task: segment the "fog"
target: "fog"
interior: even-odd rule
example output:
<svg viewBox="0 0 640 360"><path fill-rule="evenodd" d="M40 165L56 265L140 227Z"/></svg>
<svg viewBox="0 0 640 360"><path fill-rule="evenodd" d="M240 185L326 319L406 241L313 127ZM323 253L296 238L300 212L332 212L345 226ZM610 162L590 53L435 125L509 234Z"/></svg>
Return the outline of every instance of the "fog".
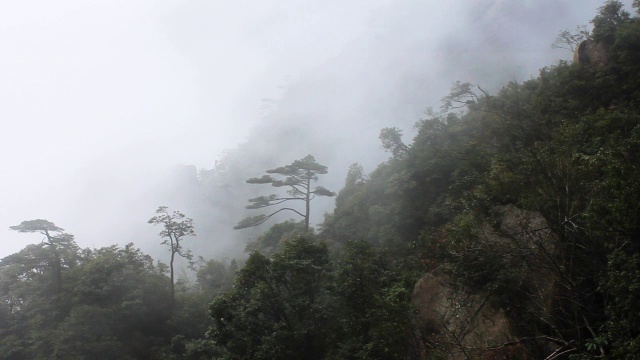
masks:
<svg viewBox="0 0 640 360"><path fill-rule="evenodd" d="M7 230L23 220L45 218L75 235L80 247L94 247L132 242L155 256L161 253L157 229L146 223L159 205L167 205L194 218L199 236L184 243L198 255L217 258L241 255L245 241L265 229L232 231L243 215L247 197L270 190L244 184L242 180L310 154L330 169L320 183L337 192L343 184L348 165L359 161L369 172L388 157L379 147L378 134L382 127L397 126L405 131L405 141L411 141L412 127L428 106L437 107L453 81L469 81L493 92L508 81L522 81L537 75L538 69L571 57L570 53L550 47L559 31L588 23L603 2L592 0L468 0L446 1L417 0L305 1L287 0L249 1L161 0L113 1L60 0L6 2L0 12L0 42L4 45L0 62L0 116L3 126L0 154L3 165L0 208L1 258L41 239ZM333 201L323 201L313 209L312 224L322 222L322 213L332 209ZM217 183L197 182L195 169L208 169Z"/></svg>

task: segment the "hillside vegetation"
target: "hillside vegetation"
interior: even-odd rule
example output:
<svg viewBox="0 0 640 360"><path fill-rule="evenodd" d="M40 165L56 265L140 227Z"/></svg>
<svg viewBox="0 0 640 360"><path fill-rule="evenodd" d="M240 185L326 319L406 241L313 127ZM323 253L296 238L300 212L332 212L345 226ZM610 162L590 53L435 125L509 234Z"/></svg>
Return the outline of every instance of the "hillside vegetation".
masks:
<svg viewBox="0 0 640 360"><path fill-rule="evenodd" d="M279 223L247 244L247 260L196 262L196 283L190 283L184 276L169 280L167 264L156 263L133 246L79 249L70 234L46 221L47 227L30 229L47 235L47 242L30 246L0 261L0 359L612 359L634 359L640 352L640 1L634 1L633 15L626 12L618 1L607 1L593 20L588 40L601 50L597 61L563 62L541 69L538 76L522 83L510 82L493 95L474 83L456 82L438 110L431 110L416 125L417 134L411 142L403 142L401 128L386 128L379 133L382 146L391 156L368 175L359 164L353 164L336 199L336 208L317 229L307 230L311 190L306 191L307 218ZM298 183L255 178L276 187ZM278 198L260 197L256 199L271 206ZM315 179L309 175L306 190ZM180 245L188 248L188 238Z"/></svg>

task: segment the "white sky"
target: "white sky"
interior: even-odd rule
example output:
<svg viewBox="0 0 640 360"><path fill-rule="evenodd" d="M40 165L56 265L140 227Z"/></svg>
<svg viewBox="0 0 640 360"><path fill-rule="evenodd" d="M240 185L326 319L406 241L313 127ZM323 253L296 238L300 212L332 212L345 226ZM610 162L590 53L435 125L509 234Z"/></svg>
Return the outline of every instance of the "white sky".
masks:
<svg viewBox="0 0 640 360"><path fill-rule="evenodd" d="M181 163L211 168L219 153L244 141L261 118L261 98L280 98L283 87L313 75L317 69L333 64L367 86L385 86L385 81L354 76L364 64L343 64L345 52L373 62L397 58L398 66L410 66L413 72L421 65L409 62L415 53L446 70L448 76L458 70L442 56L443 49L460 57L491 58L504 56L481 51L483 37L466 23L482 24L499 40L502 32L514 32L524 40L507 45L525 54L539 50L521 47L527 37L548 48L557 31L587 23L602 1L539 1L471 0L444 1L422 0L359 0L355 1L249 0L232 1L210 0L28 0L1 2L0 7L0 117L0 162L2 166L0 189L0 233L6 246L0 250L0 257L23 248L30 240L5 230L23 220L45 218L77 235L89 233L82 229L82 220L93 216L95 207L110 207L108 214L125 213L122 192L133 202L146 178L160 176L162 168ZM504 17L505 11L516 11L519 19L530 15L540 17L527 24L512 24ZM92 200L91 193L113 192L111 202ZM460 77L440 79L450 83L483 69L461 69ZM109 231L118 222L117 216L95 232ZM543 8L548 7L553 22L546 28ZM78 238L82 246L106 245ZM535 67L549 64L522 65L535 76ZM355 94L353 101L366 102L366 97ZM145 222L149 216L129 220ZM369 44L385 44L385 50ZM469 13L470 8L483 12Z"/></svg>

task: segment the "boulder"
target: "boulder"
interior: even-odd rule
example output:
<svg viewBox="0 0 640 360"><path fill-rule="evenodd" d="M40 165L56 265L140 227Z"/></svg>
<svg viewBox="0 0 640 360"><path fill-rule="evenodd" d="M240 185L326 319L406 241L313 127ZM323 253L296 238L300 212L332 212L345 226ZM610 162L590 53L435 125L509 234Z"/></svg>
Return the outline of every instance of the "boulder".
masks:
<svg viewBox="0 0 640 360"><path fill-rule="evenodd" d="M440 265L435 267L418 281L412 293L412 302L416 309L420 331L424 345L423 352L423 359L434 358L444 358L452 360L474 358L508 359L519 358L526 353L525 344L515 331L512 322L515 308L500 308L496 307L499 302L491 301L491 295L488 291L468 289L452 280L447 265ZM494 249L504 256L505 261L512 263L514 272L519 270L522 280L526 285L519 291L526 291L531 301L527 306L539 319L551 319L554 306L553 301L555 294L553 273L546 269L557 248L557 237L550 229L542 215L536 212L524 210L512 205L493 208L493 223L484 223L478 226L476 241L484 242L486 249ZM556 348L554 344L542 344L544 353L553 352Z"/></svg>
<svg viewBox="0 0 640 360"><path fill-rule="evenodd" d="M412 295L412 301L418 312L418 321L425 345L423 349L423 359L443 357L452 360L489 357L493 359L506 359L515 349L500 346L514 340L510 330L509 322L502 309L496 309L487 303L487 294L470 294L461 289L457 289L450 285L447 275L436 272L425 275L416 285Z"/></svg>
<svg viewBox="0 0 640 360"><path fill-rule="evenodd" d="M608 47L601 43L596 43L592 40L583 40L574 51L573 62L582 65L599 66L599 67L603 66L607 63L608 57Z"/></svg>

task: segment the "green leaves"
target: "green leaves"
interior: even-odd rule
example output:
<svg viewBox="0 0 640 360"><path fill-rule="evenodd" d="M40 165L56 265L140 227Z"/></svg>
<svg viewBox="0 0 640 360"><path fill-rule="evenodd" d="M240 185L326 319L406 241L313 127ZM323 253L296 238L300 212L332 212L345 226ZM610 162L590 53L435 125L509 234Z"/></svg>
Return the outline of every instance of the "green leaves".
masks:
<svg viewBox="0 0 640 360"><path fill-rule="evenodd" d="M451 275L451 282L465 292L487 298L488 304L504 309L514 336L529 339L546 336L577 355L621 358L638 352L640 320L636 317L640 284L637 268L640 208L640 101L640 19L629 17L619 1L607 1L594 20L594 38L606 46L602 64L582 66L562 62L541 70L540 76L522 83L510 82L493 96L481 90L476 96L470 83L457 82L443 102L443 114L430 113L416 125L418 133L411 144L403 144L399 128L386 128L381 131L382 146L395 156L377 168L364 182L356 167L336 200L336 210L326 218L323 235L339 247L354 239L363 239L373 245L387 248L389 255L421 253L425 266ZM546 357L544 339L519 344L534 357ZM342 293L366 288L365 275L346 280ZM577 34L562 34L573 45L585 35L580 28ZM363 323L362 316L350 316L344 324ZM364 297L348 296L356 305ZM387 298L391 303L394 295L403 292L390 292ZM450 112L459 108L465 112Z"/></svg>
<svg viewBox="0 0 640 360"><path fill-rule="evenodd" d="M80 250L70 238L56 243L55 256L53 247L45 244L30 245L19 252L3 259L0 263L0 346L3 358L12 359L90 358L95 359L108 359L157 358L153 349L171 328L166 323L170 315L170 297L165 276L161 275L153 265L153 260L130 245L123 248L116 246L91 250ZM64 279L60 293L50 289L50 265L57 264L60 259L60 269Z"/></svg>
<svg viewBox="0 0 640 360"><path fill-rule="evenodd" d="M623 5L620 1L614 0L608 0L603 6L599 8L599 14L591 21L593 25L592 37L597 42L603 42L607 45L612 45L616 36L615 34L618 26L623 23L629 20L630 14L623 9Z"/></svg>
<svg viewBox="0 0 640 360"><path fill-rule="evenodd" d="M59 227L58 227L53 223L47 220L39 219L34 220L23 221L18 225L9 227L11 228L9 229L23 233L40 232L44 234L46 232L61 232L65 230Z"/></svg>
<svg viewBox="0 0 640 360"><path fill-rule="evenodd" d="M148 223L154 225L161 225L165 228L158 234L162 237L174 238L178 240L185 236L196 236L192 219L188 218L182 213L179 211L174 211L170 213L166 206L160 206L156 211L157 215L148 220Z"/></svg>
<svg viewBox="0 0 640 360"><path fill-rule="evenodd" d="M237 230L252 227L259 225L263 223L268 219L266 215L260 215L249 217L248 217L242 220L233 228Z"/></svg>
<svg viewBox="0 0 640 360"><path fill-rule="evenodd" d="M284 179L278 179L268 175L264 175L259 178L250 178L246 182L252 184L270 184L274 187L279 188L283 187L288 188L287 193L290 196L280 196L275 194L267 196L260 196L255 198L249 199L250 205L246 206L247 209L258 209L277 205L291 201L303 201L305 204L305 210L299 210L294 208L286 207L281 208L267 215L260 215L246 218L240 221L233 229L240 229L257 226L263 223L276 214L283 211L289 211L301 216L304 220L305 224L305 232L309 229L310 203L314 196L335 196L336 194L323 187L319 186L314 189L311 188L311 181L317 181L317 174L327 174L327 167L316 162L313 156L309 155L304 158L295 161L289 165L275 168L265 171L269 174L275 174L284 177Z"/></svg>
<svg viewBox="0 0 640 360"><path fill-rule="evenodd" d="M383 128L380 132L379 138L382 144L381 147L386 151L391 152L394 157L399 157L407 154L410 148L404 144L401 139L402 135L402 131L395 127L391 128Z"/></svg>
<svg viewBox="0 0 640 360"><path fill-rule="evenodd" d="M258 178L251 178L245 181L248 183L251 184L265 184L274 182L275 180L274 178L268 175L263 175L262 177Z"/></svg>
<svg viewBox="0 0 640 360"><path fill-rule="evenodd" d="M307 155L305 158L294 161L290 166L286 167L288 172L293 170L293 173L297 173L299 169L306 172L310 172L314 174L326 174L328 170L326 166L317 163L315 159L312 155ZM283 173L282 175L287 175L287 173Z"/></svg>
<svg viewBox="0 0 640 360"><path fill-rule="evenodd" d="M247 209L256 209L272 205L272 202L279 200L278 196L274 194L267 196L260 196L255 198L249 199L250 205L246 206Z"/></svg>
<svg viewBox="0 0 640 360"><path fill-rule="evenodd" d="M248 252L258 251L266 255L271 255L277 252L281 252L288 241L297 237L305 234L303 222L285 221L285 222L273 225L272 227L254 241L248 243L245 249Z"/></svg>
<svg viewBox="0 0 640 360"><path fill-rule="evenodd" d="M321 186L319 186L314 189L316 190L311 191L311 193L320 196L326 196L331 197L336 195L336 193L329 190Z"/></svg>
<svg viewBox="0 0 640 360"><path fill-rule="evenodd" d="M156 211L157 215L151 218L147 223L155 225L163 225L163 230L158 234L165 239L161 244L168 245L171 256L169 264L170 270L170 280L172 300L175 301L174 261L176 255L183 257L189 261L190 266L193 266L192 259L193 257L190 250L185 250L180 242L182 241L184 236L196 236L192 218L185 218L185 215L178 211L173 211L171 214L166 206L160 206Z"/></svg>
<svg viewBox="0 0 640 360"><path fill-rule="evenodd" d="M211 304L211 314L214 324L208 334L224 351L225 358L234 359L246 358L257 359L350 359L355 358L390 359L406 359L411 345L407 336L413 329L410 291L415 279L404 275L385 260L386 254L378 252L366 242L351 242L346 245L345 253L334 264L330 263L327 246L304 237L295 237L285 242L281 251L269 258L258 252L252 253L236 279L234 289L218 298Z"/></svg>
<svg viewBox="0 0 640 360"><path fill-rule="evenodd" d="M334 340L336 344L329 358L349 358L353 356L386 359L406 359L410 348L406 334L411 332L413 313L410 304L410 289L413 285L413 281L404 282L400 271L391 264L388 254L376 250L368 243L361 241L347 242L343 255L338 260L334 284L335 288L336 310L340 328Z"/></svg>
<svg viewBox="0 0 640 360"><path fill-rule="evenodd" d="M211 306L211 314L214 324L208 333L214 342L226 350L227 358L278 359L320 359L325 349L324 345L328 332L325 309L327 277L329 272L328 251L325 245L314 243L307 238L298 237L287 242L282 252L269 259L257 252L252 253L239 273L232 291L216 299Z"/></svg>

